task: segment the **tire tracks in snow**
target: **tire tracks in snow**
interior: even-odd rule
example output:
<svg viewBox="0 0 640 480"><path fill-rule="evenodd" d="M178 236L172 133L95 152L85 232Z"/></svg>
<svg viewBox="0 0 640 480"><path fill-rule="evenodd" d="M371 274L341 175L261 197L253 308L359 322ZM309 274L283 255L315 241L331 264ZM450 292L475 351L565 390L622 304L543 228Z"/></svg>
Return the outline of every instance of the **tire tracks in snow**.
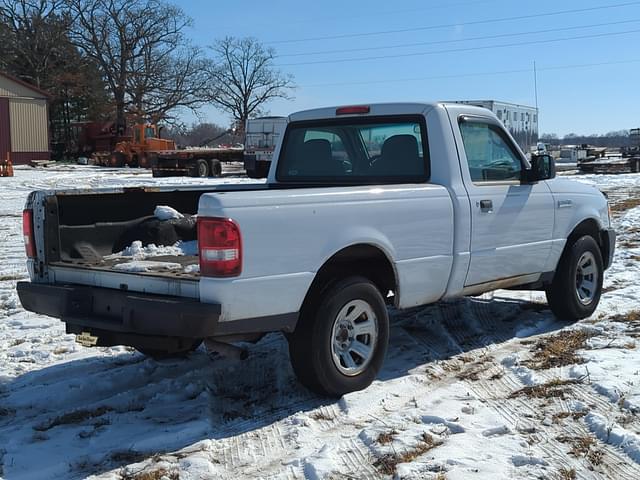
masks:
<svg viewBox="0 0 640 480"><path fill-rule="evenodd" d="M524 399L520 397L509 398L514 392L526 386L508 367L501 378L488 380L485 378L475 381L467 379L466 383L480 401L488 405L502 418L512 431L521 433L531 445L532 449L539 449L548 463L557 469L568 466L575 469L578 478L599 479L605 474L612 478L623 480L634 480L640 478L640 466L633 462L620 450L597 439L581 420L566 419L560 423L542 424L545 417L549 418L553 413L571 411L566 400L555 398L541 400L530 398ZM563 435L576 438L589 437L595 442L595 447L603 453L598 465L592 465L587 459L575 457L563 452L569 447L558 449L558 437ZM586 404L590 410L606 415L612 405L596 393L592 393L590 385L579 383L567 386L566 397ZM548 371L535 371L535 375L539 377L540 383L545 383L559 377ZM500 365L494 363L493 370L500 370ZM493 371L488 368L487 373Z"/></svg>

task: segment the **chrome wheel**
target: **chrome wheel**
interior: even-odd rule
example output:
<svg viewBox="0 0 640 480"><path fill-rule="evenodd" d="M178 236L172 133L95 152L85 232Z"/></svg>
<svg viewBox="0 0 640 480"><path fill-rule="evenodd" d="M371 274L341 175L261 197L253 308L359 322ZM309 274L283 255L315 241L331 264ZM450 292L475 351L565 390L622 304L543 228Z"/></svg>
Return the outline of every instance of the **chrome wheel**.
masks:
<svg viewBox="0 0 640 480"><path fill-rule="evenodd" d="M598 283L598 278L599 272L594 254L589 251L585 251L580 257L578 261L576 273L576 292L579 300L583 305L587 305L591 303L595 296Z"/></svg>
<svg viewBox="0 0 640 480"><path fill-rule="evenodd" d="M334 364L341 373L348 376L355 376L364 371L373 358L378 335L378 321L371 305L363 300L352 300L342 307L334 321L331 340L331 351Z"/></svg>

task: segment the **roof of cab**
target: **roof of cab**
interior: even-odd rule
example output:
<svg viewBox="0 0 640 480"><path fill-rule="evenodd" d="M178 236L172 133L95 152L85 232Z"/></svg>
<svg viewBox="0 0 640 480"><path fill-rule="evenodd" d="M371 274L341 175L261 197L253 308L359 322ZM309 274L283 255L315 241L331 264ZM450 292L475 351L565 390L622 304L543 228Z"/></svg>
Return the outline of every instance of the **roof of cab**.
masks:
<svg viewBox="0 0 640 480"><path fill-rule="evenodd" d="M371 116L425 114L431 109L448 105L455 105L459 107L461 105L451 102L399 102L395 103L380 103L344 105L305 110L293 113L289 117L289 121L302 121L341 117L362 117ZM359 113L343 115L337 115L336 111L341 107L364 106L369 107L369 113L365 114ZM464 105L471 110L485 110L478 107Z"/></svg>

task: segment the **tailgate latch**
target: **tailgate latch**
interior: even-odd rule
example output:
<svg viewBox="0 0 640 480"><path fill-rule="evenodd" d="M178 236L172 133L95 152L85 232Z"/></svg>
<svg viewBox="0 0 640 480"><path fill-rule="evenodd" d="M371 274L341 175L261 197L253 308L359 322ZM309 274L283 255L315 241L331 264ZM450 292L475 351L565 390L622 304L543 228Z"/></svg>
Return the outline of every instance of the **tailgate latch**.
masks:
<svg viewBox="0 0 640 480"><path fill-rule="evenodd" d="M81 332L81 334L76 335L76 342L83 346L88 347L94 346L97 344L98 338L97 336L93 336L88 332Z"/></svg>

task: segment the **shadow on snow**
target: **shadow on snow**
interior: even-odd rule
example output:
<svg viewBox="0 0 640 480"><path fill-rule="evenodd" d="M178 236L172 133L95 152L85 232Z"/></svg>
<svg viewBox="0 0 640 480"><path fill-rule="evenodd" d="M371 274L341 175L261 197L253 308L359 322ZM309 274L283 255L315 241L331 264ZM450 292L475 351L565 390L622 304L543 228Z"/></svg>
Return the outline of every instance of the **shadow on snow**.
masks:
<svg viewBox="0 0 640 480"><path fill-rule="evenodd" d="M81 477L106 471L159 454L179 450L205 439L224 439L255 431L299 412L309 412L337 401L313 395L298 383L289 364L287 342L281 334L271 334L251 346L249 359L242 361L219 358L212 360L201 350L182 360L156 362L137 353L130 353L76 360L27 373L0 386L0 466L7 478ZM510 299L481 297L467 299L399 312L391 311L392 324L389 349L377 382L387 382L407 375L417 367L514 338L538 334L566 326L553 318L546 305Z"/></svg>

